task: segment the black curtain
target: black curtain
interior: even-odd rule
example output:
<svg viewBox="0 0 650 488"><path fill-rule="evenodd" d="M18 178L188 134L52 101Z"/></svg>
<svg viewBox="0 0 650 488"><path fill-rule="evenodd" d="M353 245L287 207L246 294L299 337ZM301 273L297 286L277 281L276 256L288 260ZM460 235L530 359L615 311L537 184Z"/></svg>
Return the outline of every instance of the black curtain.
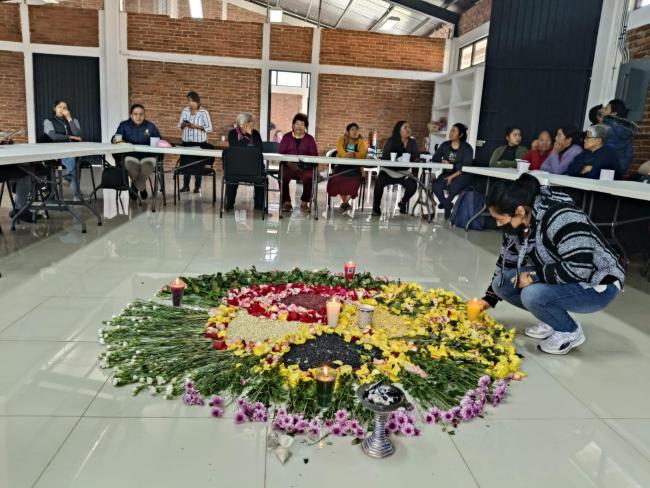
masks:
<svg viewBox="0 0 650 488"><path fill-rule="evenodd" d="M82 131L82 140L87 141L101 142L100 90L99 85L99 59L95 57L86 57L59 55L33 54L34 91L37 137L43 134L43 120L52 114L52 108L56 100L62 99L67 102L72 115L79 120Z"/></svg>
<svg viewBox="0 0 650 488"><path fill-rule="evenodd" d="M488 161L493 150L504 143L504 131L507 126L516 126L522 129L524 144L528 145L540 130L547 129L554 133L561 125L570 124L582 129L585 112L602 5L602 0L493 0L487 51L485 75L478 134L478 139L486 142L482 148L477 148L477 160Z"/></svg>

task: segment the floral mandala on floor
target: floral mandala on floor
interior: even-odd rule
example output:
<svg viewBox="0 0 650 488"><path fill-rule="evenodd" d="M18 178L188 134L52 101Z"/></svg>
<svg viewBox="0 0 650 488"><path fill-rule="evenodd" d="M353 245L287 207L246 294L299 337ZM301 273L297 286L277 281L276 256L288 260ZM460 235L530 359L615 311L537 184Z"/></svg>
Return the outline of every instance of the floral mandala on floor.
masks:
<svg viewBox="0 0 650 488"><path fill-rule="evenodd" d="M418 435L417 417L428 423L440 423L449 431L460 423L482 415L487 405L497 406L505 395L509 379L521 379L521 359L514 348L514 329L508 330L483 313L478 321L469 321L465 303L457 294L441 289L425 289L414 283L401 283L360 273L348 282L343 276L325 271L310 272L301 270L260 272L254 268L183 279L187 285L182 307L168 306L169 289L162 289L158 300L135 302L105 324L99 335L107 350L100 355L103 367L114 369L113 383L118 386L135 384L134 395L145 390L171 398L181 397L188 406L210 406L212 415L220 418L231 407L235 423L272 421L273 428L292 434L304 433L317 440L327 434L363 437L373 415L362 407L354 393L360 385L381 381L397 384L409 398L408 405L392 413L387 426L389 434ZM336 372L334 391L326 407L318 406L316 378L322 366L326 364ZM326 303L334 297L342 304L337 326L327 326ZM371 324L360 328L358 306L366 304L375 307Z"/></svg>

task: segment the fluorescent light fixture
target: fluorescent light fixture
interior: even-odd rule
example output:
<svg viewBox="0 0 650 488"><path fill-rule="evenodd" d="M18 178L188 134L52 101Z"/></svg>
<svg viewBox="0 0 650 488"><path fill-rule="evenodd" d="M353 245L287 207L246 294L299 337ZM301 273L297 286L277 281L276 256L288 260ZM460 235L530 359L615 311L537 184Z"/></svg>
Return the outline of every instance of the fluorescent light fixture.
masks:
<svg viewBox="0 0 650 488"><path fill-rule="evenodd" d="M270 8L269 9L269 22L272 23L282 23L283 19L283 12L282 8L278 7L272 7Z"/></svg>
<svg viewBox="0 0 650 488"><path fill-rule="evenodd" d="M203 15L202 0L189 0L190 16L193 18L203 18Z"/></svg>
<svg viewBox="0 0 650 488"><path fill-rule="evenodd" d="M399 23L401 19L399 17L393 16L389 16L384 22L380 28L380 30L387 30L385 31L392 30Z"/></svg>
<svg viewBox="0 0 650 488"><path fill-rule="evenodd" d="M59 3L59 0L42 0L45 2L43 3L51 4L55 4Z"/></svg>

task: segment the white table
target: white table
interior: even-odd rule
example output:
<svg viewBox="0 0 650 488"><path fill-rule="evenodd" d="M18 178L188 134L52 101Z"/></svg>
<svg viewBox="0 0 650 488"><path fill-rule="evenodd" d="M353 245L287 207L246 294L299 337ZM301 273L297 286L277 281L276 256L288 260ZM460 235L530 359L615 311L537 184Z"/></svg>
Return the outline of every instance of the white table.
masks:
<svg viewBox="0 0 650 488"><path fill-rule="evenodd" d="M332 165L339 165L374 168L380 169L383 167L388 167L398 169L421 169L426 171L441 170L448 170L453 169L453 165L449 164L425 162L407 162L373 159L340 158L336 157L308 156L300 156L301 162L316 165L322 164L327 165L331 168ZM318 220L318 202L317 198L318 182L318 176L315 170L312 180L312 213L315 220ZM428 190L419 179L414 177L417 181L420 189L425 192L429 200L434 201ZM327 181L331 176L328 177L320 181ZM429 215L433 214L429 211Z"/></svg>
<svg viewBox="0 0 650 488"><path fill-rule="evenodd" d="M130 147L121 147L117 145L92 142L65 142L61 143L23 144L0 145L0 166L16 164L23 165L29 163L54 161L70 157L80 157L121 153L130 151ZM35 174L26 167L21 169L37 180L50 185L50 194L47 200L39 204L38 208L67 211L81 224L82 233L86 233L86 224L70 207L75 206L83 206L87 208L97 217L98 225L102 225L101 216L91 205L82 198L78 201L64 199L62 184L56 182L54 165L50 165L50 178L46 179ZM15 225L21 215L30 208L34 208L35 189L32 190L28 204L13 216L11 229L15 231Z"/></svg>
<svg viewBox="0 0 650 488"><path fill-rule="evenodd" d="M595 193L607 194L616 197L616 202L611 222L595 222L594 225L601 227L610 227L613 239L622 252L626 260L628 254L616 236L616 228L623 225L650 220L650 216L626 220L622 221L618 220L622 198L629 198L644 201L650 201L650 185L639 182L618 180L614 181L593 179L566 175L560 175L539 171L531 171L530 174L535 176L539 179L541 184L557 187L571 188L584 192L583 208L590 217L592 213ZM512 181L517 179L521 174L515 169L503 168L467 167L462 171L488 177L486 192L489 190L490 178L508 179ZM466 224L466 231L473 221L486 211L486 205Z"/></svg>

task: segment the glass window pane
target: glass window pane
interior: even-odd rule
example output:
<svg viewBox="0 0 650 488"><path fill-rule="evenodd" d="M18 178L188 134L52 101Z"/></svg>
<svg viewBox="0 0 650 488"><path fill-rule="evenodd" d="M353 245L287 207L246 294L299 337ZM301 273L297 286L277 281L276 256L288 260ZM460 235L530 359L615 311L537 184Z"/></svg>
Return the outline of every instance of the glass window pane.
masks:
<svg viewBox="0 0 650 488"><path fill-rule="evenodd" d="M474 46L472 65L480 64L485 62L487 45L487 38L483 38L475 43Z"/></svg>
<svg viewBox="0 0 650 488"><path fill-rule="evenodd" d="M460 49L459 60L459 70L465 69L471 67L472 63L472 45L464 47Z"/></svg>
<svg viewBox="0 0 650 488"><path fill-rule="evenodd" d="M281 86L302 87L302 74L300 73L279 71L277 74L277 85Z"/></svg>
<svg viewBox="0 0 650 488"><path fill-rule="evenodd" d="M637 3L636 8L640 8L648 6L650 6L650 0L637 0Z"/></svg>

